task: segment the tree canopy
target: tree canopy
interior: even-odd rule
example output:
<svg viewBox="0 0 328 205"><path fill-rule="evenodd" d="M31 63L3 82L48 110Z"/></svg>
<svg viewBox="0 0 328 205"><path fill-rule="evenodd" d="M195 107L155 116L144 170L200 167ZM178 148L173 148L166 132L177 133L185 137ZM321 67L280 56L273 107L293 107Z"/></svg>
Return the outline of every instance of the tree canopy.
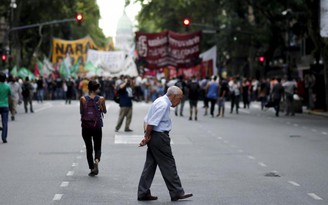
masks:
<svg viewBox="0 0 328 205"><path fill-rule="evenodd" d="M100 17L100 13L96 1L82 0L68 0L64 1L56 0L51 1L37 0L16 0L17 8L9 8L11 0L1 0L0 9L0 16L5 16L11 27L17 27L55 21L56 20L73 19L77 13L83 14L83 21L80 26L76 21L61 23L56 23L39 27L32 28L13 31L10 32L9 39L11 50L11 55L15 57L13 60L16 65L27 67L31 65L31 60L36 56L40 56L44 55L49 57L51 48L51 39L54 37L61 38L67 40L74 40L90 35L97 45L102 46L106 45L106 39L98 25L98 21Z"/></svg>

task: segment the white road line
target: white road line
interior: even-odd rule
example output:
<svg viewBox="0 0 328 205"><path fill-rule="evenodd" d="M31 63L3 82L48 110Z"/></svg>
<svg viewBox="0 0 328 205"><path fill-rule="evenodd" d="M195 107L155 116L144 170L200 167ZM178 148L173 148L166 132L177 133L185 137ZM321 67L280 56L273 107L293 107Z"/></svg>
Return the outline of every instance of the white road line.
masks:
<svg viewBox="0 0 328 205"><path fill-rule="evenodd" d="M307 194L315 200L323 200L323 199L314 193L309 193Z"/></svg>
<svg viewBox="0 0 328 205"><path fill-rule="evenodd" d="M320 132L324 135L327 135L327 132Z"/></svg>
<svg viewBox="0 0 328 205"><path fill-rule="evenodd" d="M240 149L239 151L238 149L238 152L243 153L244 151Z"/></svg>
<svg viewBox="0 0 328 205"><path fill-rule="evenodd" d="M228 144L230 142L227 140L222 141L226 144Z"/></svg>
<svg viewBox="0 0 328 205"><path fill-rule="evenodd" d="M267 165L262 162L260 162L257 164L263 167L267 167Z"/></svg>
<svg viewBox="0 0 328 205"><path fill-rule="evenodd" d="M73 176L74 175L74 171L68 171L66 175L67 176Z"/></svg>
<svg viewBox="0 0 328 205"><path fill-rule="evenodd" d="M294 124L295 128L296 127L300 126L298 124Z"/></svg>
<svg viewBox="0 0 328 205"><path fill-rule="evenodd" d="M49 103L45 103L43 107L39 108L34 110L36 113L49 108L53 107L53 105Z"/></svg>
<svg viewBox="0 0 328 205"><path fill-rule="evenodd" d="M299 186L301 185L293 181L288 181L288 183L292 185L300 187Z"/></svg>
<svg viewBox="0 0 328 205"><path fill-rule="evenodd" d="M86 151L82 149L81 151L80 149L80 153L84 153Z"/></svg>
<svg viewBox="0 0 328 205"><path fill-rule="evenodd" d="M219 141L220 140L224 139L222 137L218 137Z"/></svg>
<svg viewBox="0 0 328 205"><path fill-rule="evenodd" d="M313 133L314 132L318 131L316 129L312 129Z"/></svg>
<svg viewBox="0 0 328 205"><path fill-rule="evenodd" d="M72 167L74 167L78 166L78 163L74 163L73 162Z"/></svg>
<svg viewBox="0 0 328 205"><path fill-rule="evenodd" d="M302 126L303 129L307 129L307 127L306 126Z"/></svg>
<svg viewBox="0 0 328 205"><path fill-rule="evenodd" d="M64 194L55 194L55 196L53 198L54 201L57 201L61 200L61 199L63 195Z"/></svg>
<svg viewBox="0 0 328 205"><path fill-rule="evenodd" d="M64 181L63 181L60 186L61 187L68 187L69 183L70 182Z"/></svg>
<svg viewBox="0 0 328 205"><path fill-rule="evenodd" d="M248 158L254 160L256 158L253 156L249 155Z"/></svg>

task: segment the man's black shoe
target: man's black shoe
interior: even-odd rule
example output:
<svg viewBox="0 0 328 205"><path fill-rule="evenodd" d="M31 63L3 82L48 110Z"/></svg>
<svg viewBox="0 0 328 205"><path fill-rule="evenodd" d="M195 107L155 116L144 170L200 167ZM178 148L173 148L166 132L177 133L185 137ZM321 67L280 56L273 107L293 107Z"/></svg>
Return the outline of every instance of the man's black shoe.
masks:
<svg viewBox="0 0 328 205"><path fill-rule="evenodd" d="M125 129L125 132L132 132L134 130L129 129Z"/></svg>
<svg viewBox="0 0 328 205"><path fill-rule="evenodd" d="M147 201L156 200L159 198L157 196L147 195L149 196L142 197L138 197L138 201Z"/></svg>
<svg viewBox="0 0 328 205"><path fill-rule="evenodd" d="M3 143L7 143L7 140L3 140Z"/></svg>
<svg viewBox="0 0 328 205"><path fill-rule="evenodd" d="M176 201L181 199L185 199L193 196L193 194L191 193L186 193L188 194L178 195L173 198L171 198L171 201Z"/></svg>

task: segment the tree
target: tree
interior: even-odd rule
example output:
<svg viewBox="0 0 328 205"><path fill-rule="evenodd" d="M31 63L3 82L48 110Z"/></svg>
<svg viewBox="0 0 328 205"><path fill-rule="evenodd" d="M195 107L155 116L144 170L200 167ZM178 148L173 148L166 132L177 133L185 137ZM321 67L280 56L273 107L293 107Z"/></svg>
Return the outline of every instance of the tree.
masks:
<svg viewBox="0 0 328 205"><path fill-rule="evenodd" d="M14 31L10 32L11 54L15 57L13 60L16 65L21 66L30 67L32 58L36 56L50 55L52 37L56 37L66 39L68 40L81 38L90 35L98 46L104 46L107 40L98 26L98 22L100 15L98 7L95 1L81 0L53 1L33 0L16 0L17 8L13 10L14 12L11 26L15 27L40 23L49 22L56 20L75 18L76 11L84 14L84 21L80 27L76 22L71 22L48 25L41 28L43 29L36 28ZM6 16L9 23L10 21L10 10L2 9L9 5L10 1L8 0L7 4L0 5L0 16Z"/></svg>

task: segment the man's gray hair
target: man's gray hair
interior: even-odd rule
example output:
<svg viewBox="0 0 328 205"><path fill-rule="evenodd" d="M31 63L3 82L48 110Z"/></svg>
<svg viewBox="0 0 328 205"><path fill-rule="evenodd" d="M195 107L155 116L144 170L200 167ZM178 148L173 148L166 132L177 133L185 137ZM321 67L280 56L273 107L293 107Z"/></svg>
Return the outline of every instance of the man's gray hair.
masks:
<svg viewBox="0 0 328 205"><path fill-rule="evenodd" d="M175 95L179 95L182 91L179 87L175 86L172 86L168 88L166 95L168 96Z"/></svg>

